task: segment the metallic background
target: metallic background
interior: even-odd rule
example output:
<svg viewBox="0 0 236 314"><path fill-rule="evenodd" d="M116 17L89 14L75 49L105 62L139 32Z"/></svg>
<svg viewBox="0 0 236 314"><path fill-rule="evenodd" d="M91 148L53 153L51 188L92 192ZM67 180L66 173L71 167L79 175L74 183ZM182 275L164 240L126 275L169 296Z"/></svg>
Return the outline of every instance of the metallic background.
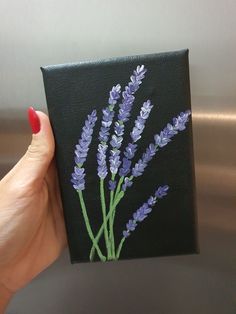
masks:
<svg viewBox="0 0 236 314"><path fill-rule="evenodd" d="M26 108L33 104L37 109L46 110L42 77L39 68L42 65L71 62L88 59L156 52L190 48L190 73L192 97L195 159L197 190L197 201L199 228L200 255L172 257L103 264L88 264L70 265L67 250L59 260L14 297L7 312L9 314L78 314L110 313L181 314L236 314L236 139L236 6L235 0L162 0L130 1L96 0L60 0L22 1L0 0L0 7L0 168L0 176L4 175L21 156L30 142L30 132L26 119Z"/></svg>

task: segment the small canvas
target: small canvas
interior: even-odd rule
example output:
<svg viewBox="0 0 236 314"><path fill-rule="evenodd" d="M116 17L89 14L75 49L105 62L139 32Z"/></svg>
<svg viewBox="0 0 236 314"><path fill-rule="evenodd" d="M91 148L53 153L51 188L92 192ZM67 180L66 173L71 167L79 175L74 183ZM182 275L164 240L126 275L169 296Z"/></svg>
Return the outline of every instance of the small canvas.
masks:
<svg viewBox="0 0 236 314"><path fill-rule="evenodd" d="M129 259L197 253L195 194L191 107L188 50L184 50L86 61L41 67L44 83L49 115L56 142L56 159L70 254L71 262L105 262Z"/></svg>

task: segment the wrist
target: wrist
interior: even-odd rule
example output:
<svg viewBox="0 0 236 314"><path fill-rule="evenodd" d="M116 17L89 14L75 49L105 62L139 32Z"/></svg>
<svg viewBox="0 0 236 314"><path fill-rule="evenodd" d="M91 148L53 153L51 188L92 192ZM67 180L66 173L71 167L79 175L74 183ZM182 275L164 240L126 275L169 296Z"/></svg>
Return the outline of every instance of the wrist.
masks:
<svg viewBox="0 0 236 314"><path fill-rule="evenodd" d="M11 299L13 295L13 293L3 285L0 282L0 314L4 314L7 306Z"/></svg>

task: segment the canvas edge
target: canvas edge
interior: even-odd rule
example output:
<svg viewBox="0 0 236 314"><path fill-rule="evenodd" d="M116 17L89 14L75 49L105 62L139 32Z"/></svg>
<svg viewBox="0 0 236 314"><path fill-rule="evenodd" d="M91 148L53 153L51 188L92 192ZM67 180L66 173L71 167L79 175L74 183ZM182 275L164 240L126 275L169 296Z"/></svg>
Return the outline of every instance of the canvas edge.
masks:
<svg viewBox="0 0 236 314"><path fill-rule="evenodd" d="M110 63L108 64L123 62L125 58L128 61L135 60L133 59L137 60L144 57L149 58L155 58L159 56L162 57L166 55L167 57L177 55L188 55L189 51L189 48L182 48L182 49L170 51L157 52L149 53L145 53L130 55L116 56L104 58L95 58L87 59L75 62L61 63L57 64L40 66L41 71L44 73L55 70L63 70L66 66L67 70L69 68L73 68L87 66L92 66L95 64L103 64Z"/></svg>
<svg viewBox="0 0 236 314"><path fill-rule="evenodd" d="M191 152L192 173L193 194L194 217L194 222L195 250L195 254L200 254L200 245L199 236L198 221L197 202L196 173L195 161L194 146L193 125L193 120L192 115L191 113L190 119L191 125L190 123L190 128L189 132L191 141L190 153ZM189 51L188 49L186 56L187 73L188 77L187 76L188 82L188 86L189 92L188 90L189 96L189 101L191 112L192 112L193 107L192 109L191 92L191 87L190 66L189 55Z"/></svg>

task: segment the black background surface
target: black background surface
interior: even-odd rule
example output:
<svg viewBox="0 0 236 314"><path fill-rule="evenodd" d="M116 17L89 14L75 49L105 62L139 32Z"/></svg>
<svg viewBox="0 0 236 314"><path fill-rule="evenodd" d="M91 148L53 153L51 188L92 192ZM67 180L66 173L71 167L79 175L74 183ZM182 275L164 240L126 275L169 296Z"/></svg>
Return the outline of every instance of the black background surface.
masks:
<svg viewBox="0 0 236 314"><path fill-rule="evenodd" d="M98 142L98 135L102 114L102 108L107 107L109 92L113 85L120 83L122 90L129 81L130 76L137 65L144 64L147 70L144 80L136 94L130 121L125 124L125 135L121 150L125 148L130 138L129 133L144 101L150 99L154 106L145 128L142 139L138 141L138 149L134 162L139 159L149 143L153 142L153 135L160 132L172 118L187 109L191 109L188 55L188 49L172 52L140 55L41 67L43 75L46 96L49 115L56 141L56 157L71 258L71 263L89 261L88 257L91 245L85 226L80 207L79 199L70 181L74 166L74 149L80 137L82 127L87 116L93 109L97 110L98 120L94 129L94 133L87 160L84 165L86 172L86 187L84 194L91 225L94 231L98 230L102 222L99 193L99 179L97 175L96 153ZM170 188L167 196L158 202L151 213L136 229L125 242L119 259L124 259L171 255L197 253L196 221L195 208L195 192L191 118L186 129L173 137L171 142L160 150L149 164L142 176L135 179L134 183L120 203L117 212L115 224L115 231L116 245L120 241L125 225L132 215L160 185L168 184ZM107 184L110 177L105 178ZM100 247L105 248L104 243Z"/></svg>

